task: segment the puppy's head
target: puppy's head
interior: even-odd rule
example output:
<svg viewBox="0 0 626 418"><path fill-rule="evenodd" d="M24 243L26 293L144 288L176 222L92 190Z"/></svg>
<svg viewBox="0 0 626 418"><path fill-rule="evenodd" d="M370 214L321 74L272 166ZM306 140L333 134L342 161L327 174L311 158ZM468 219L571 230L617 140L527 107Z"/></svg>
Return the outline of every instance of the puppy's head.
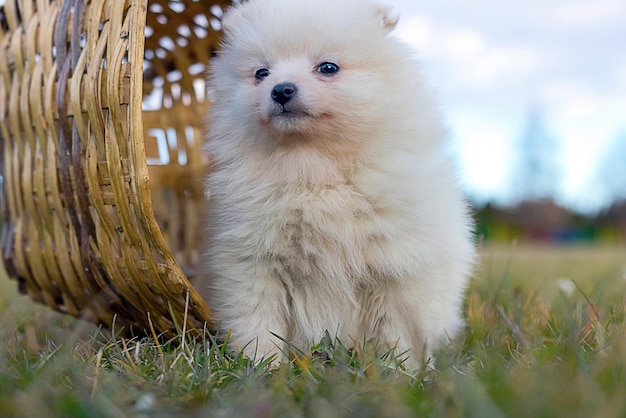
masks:
<svg viewBox="0 0 626 418"><path fill-rule="evenodd" d="M381 113L393 113L393 108L401 105L406 76L405 63L408 54L405 48L388 36L398 19L385 8L363 0L251 0L230 9L223 19L224 35L222 49L217 58L212 61L209 83L214 103L213 123L228 125L229 129L246 130L245 137L252 138L264 137L283 140L294 138L314 138L353 139L380 127Z"/></svg>

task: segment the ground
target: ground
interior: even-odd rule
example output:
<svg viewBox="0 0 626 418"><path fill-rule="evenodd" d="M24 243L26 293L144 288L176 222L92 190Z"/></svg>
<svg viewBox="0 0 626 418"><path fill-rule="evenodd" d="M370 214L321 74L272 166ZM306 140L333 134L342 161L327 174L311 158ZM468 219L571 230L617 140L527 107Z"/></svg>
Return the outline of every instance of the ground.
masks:
<svg viewBox="0 0 626 418"><path fill-rule="evenodd" d="M373 343L360 350L349 350L329 336L316 347L317 354L313 358L302 357L273 371L250 364L243 358L225 353L222 347L179 338L169 343L157 343L151 339L123 339L35 304L15 292L15 283L0 276L0 416L32 417L208 416L225 417L316 416L383 417L427 416L440 417L626 417L626 247L578 245L557 247L532 244L500 244L481 245L482 262L467 293L466 312L467 326L451 345L439 352L436 367L414 374L399 367L401 353L376 353Z"/></svg>

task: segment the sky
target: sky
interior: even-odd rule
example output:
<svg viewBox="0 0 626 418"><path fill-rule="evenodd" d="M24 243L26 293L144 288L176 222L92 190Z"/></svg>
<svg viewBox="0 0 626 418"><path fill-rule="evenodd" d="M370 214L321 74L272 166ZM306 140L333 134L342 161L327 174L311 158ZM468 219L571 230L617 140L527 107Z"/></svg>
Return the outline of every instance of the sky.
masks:
<svg viewBox="0 0 626 418"><path fill-rule="evenodd" d="M454 150L459 162L461 180L468 194L478 201L510 202L515 196L512 179L518 159L521 139L533 112L540 113L546 135L554 143L545 148L553 153L553 162L558 168L556 200L576 210L590 212L608 204L608 196L603 195L599 169L613 143L626 133L626 0L528 0L515 2L498 0L441 0L435 1L385 0L401 16L395 34L415 48L428 84L438 97L448 125Z"/></svg>
<svg viewBox="0 0 626 418"><path fill-rule="evenodd" d="M483 0L378 0L388 4L401 16L395 35L413 46L422 65L426 80L438 97L451 135L452 147L459 163L461 181L467 193L478 202L511 203L515 198L516 184L514 178L521 147L520 142L529 123L530 115L539 111L546 134L554 143L546 147L555 166L556 201L581 212L593 212L611 203L604 183L615 184L626 198L626 152L620 158L615 151L617 138L623 138L622 148L626 148L626 0L525 0L521 1ZM622 164L622 170L614 170L614 165L603 164L611 153L613 161ZM598 176L600 172L609 177L609 182Z"/></svg>

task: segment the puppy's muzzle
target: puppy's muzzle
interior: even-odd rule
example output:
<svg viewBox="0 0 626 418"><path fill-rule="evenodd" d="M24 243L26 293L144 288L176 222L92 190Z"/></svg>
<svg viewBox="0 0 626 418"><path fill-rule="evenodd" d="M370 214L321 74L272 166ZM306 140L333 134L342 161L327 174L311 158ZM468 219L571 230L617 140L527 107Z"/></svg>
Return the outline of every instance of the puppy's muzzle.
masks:
<svg viewBox="0 0 626 418"><path fill-rule="evenodd" d="M297 91L297 87L292 83L282 83L275 85L271 92L271 96L273 100L283 106L293 97L294 97Z"/></svg>

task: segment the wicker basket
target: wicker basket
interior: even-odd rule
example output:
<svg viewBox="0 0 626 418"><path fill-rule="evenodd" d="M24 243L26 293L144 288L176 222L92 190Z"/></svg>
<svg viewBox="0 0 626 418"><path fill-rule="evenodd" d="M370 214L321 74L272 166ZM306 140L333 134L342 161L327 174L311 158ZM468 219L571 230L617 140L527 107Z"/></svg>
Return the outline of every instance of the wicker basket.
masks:
<svg viewBox="0 0 626 418"><path fill-rule="evenodd" d="M228 0L6 0L0 10L0 122L4 264L10 276L17 279L21 292L57 310L104 325L120 324L136 333L153 332L171 335L184 324L192 333L201 334L205 322L210 324L211 312L187 279L197 262L198 212L203 200L202 180L208 164L201 151L204 115L206 111L204 73L208 62L218 43L221 13Z"/></svg>

